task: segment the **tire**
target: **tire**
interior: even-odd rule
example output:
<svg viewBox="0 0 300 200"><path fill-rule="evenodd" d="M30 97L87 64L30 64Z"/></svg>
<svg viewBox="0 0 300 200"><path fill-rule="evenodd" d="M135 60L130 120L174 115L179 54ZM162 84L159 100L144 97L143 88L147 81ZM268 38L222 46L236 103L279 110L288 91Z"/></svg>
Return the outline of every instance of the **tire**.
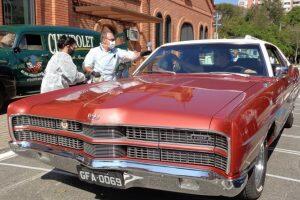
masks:
<svg viewBox="0 0 300 200"><path fill-rule="evenodd" d="M294 117L293 112L291 112L288 117L286 122L284 126L284 128L292 128L294 120Z"/></svg>
<svg viewBox="0 0 300 200"><path fill-rule="evenodd" d="M255 163L254 167L250 170L249 174L249 178L247 183L244 189L239 195L239 199L248 200L255 200L259 198L263 192L266 175L267 162L268 158L268 154L267 150L266 143L263 143L260 148L259 154L255 161Z"/></svg>

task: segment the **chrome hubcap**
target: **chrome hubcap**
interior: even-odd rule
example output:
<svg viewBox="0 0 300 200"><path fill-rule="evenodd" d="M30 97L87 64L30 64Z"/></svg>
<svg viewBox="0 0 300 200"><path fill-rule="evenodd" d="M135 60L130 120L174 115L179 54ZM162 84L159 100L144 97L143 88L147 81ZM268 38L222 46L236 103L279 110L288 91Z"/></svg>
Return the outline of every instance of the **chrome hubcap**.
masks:
<svg viewBox="0 0 300 200"><path fill-rule="evenodd" d="M254 168L255 178L255 182L256 188L259 192L260 191L263 189L262 180L265 169L265 150L264 143L263 143L260 148L260 150L258 158Z"/></svg>

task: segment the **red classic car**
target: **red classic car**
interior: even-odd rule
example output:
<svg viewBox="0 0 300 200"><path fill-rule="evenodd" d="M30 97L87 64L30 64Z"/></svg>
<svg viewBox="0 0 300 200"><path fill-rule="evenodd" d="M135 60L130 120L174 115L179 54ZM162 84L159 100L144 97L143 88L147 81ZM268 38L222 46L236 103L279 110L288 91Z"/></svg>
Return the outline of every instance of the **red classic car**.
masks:
<svg viewBox="0 0 300 200"><path fill-rule="evenodd" d="M11 139L10 146L19 155L39 160L62 170L77 174L81 180L105 186L124 189L138 187L201 195L233 197L239 195L244 199L257 199L262 192L264 185L269 146L277 138L284 127L291 127L293 123L293 113L294 103L299 93L299 70L292 66L276 46L260 40L249 38L247 39L217 40L206 40L172 43L161 46L148 57L134 73L132 78L73 87L23 99L9 105L8 112Z"/></svg>

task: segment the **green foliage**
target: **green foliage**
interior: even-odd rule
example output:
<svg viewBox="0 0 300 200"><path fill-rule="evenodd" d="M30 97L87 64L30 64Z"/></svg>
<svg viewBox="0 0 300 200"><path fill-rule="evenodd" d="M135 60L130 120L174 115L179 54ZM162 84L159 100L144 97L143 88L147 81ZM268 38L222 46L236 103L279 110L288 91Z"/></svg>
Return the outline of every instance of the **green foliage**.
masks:
<svg viewBox="0 0 300 200"><path fill-rule="evenodd" d="M294 53L297 47L297 43L298 39L300 40L300 33L298 37L298 34L297 30L300 30L300 7L294 8L293 10L286 14L283 11L281 0L264 0L262 5L253 7L247 10L230 4L221 4L217 5L217 11L222 14L221 22L222 26L219 30L219 38L234 38L243 37L246 35L250 35L255 37L272 43L279 47L287 56L293 56Z"/></svg>

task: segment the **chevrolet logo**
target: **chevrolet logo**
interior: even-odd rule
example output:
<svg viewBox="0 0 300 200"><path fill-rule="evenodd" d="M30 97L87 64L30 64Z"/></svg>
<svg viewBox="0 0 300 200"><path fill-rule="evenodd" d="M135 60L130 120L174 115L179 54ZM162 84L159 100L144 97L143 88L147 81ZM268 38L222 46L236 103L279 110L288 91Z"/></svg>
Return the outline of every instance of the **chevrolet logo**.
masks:
<svg viewBox="0 0 300 200"><path fill-rule="evenodd" d="M68 130L68 122L65 120L63 120L63 122L62 120L60 124L62 129L64 130Z"/></svg>

